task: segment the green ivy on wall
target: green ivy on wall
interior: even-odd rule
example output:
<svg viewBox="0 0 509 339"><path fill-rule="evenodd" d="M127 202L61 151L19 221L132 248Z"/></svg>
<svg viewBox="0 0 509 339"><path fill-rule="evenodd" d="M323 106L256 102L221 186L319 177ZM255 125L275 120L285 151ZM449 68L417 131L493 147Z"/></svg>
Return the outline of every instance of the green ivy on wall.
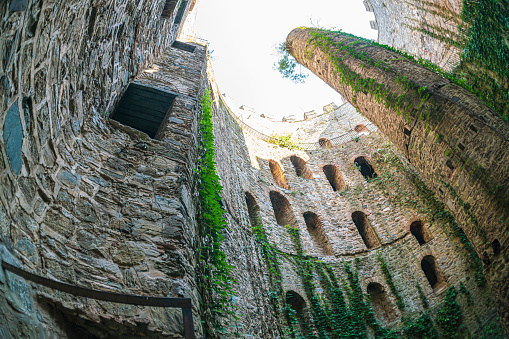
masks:
<svg viewBox="0 0 509 339"><path fill-rule="evenodd" d="M229 274L233 266L228 263L226 255L220 248L224 238L222 231L227 227L227 223L223 216L225 212L221 205L221 199L222 187L219 182L219 177L216 172L214 136L213 132L211 99L209 89L203 96L201 101L202 109L202 118L200 123L201 139L201 161L198 169L200 210L199 220L201 244L200 251L200 261L202 285L201 287L205 305L209 312L205 312L205 321L209 323L208 330L211 337L226 333L226 329L222 327L221 318L235 317L235 311L231 309L232 285L235 281Z"/></svg>

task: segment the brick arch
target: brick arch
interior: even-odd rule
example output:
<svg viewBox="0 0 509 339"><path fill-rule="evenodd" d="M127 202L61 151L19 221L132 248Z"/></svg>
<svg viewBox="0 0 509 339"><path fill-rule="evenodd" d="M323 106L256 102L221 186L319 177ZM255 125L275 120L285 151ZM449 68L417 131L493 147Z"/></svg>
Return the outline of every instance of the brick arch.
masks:
<svg viewBox="0 0 509 339"><path fill-rule="evenodd" d="M282 188L289 189L289 186L283 170L282 169L279 163L274 160L270 159L269 161L269 165L271 173L276 184L278 186Z"/></svg>
<svg viewBox="0 0 509 339"><path fill-rule="evenodd" d="M325 165L322 169L326 177L334 191L338 191L347 189L348 187L345 180L343 176L336 165L332 165L331 164L327 165Z"/></svg>
<svg viewBox="0 0 509 339"><path fill-rule="evenodd" d="M354 223L364 243L368 249L371 249L380 246L380 241L377 236L365 214L361 211L354 211L351 216Z"/></svg>
<svg viewBox="0 0 509 339"><path fill-rule="evenodd" d="M411 233L421 246L425 244L431 240L432 239L432 235L431 234L427 228L421 220L416 220L411 223L409 229Z"/></svg>
<svg viewBox="0 0 509 339"><path fill-rule="evenodd" d="M359 168L359 170L363 176L366 180L370 180L375 178L378 176L375 170L371 164L371 163L370 159L366 156L359 156L355 158L354 162L355 166Z"/></svg>
<svg viewBox="0 0 509 339"><path fill-rule="evenodd" d="M429 284L434 291L436 291L440 289L446 285L446 281L445 277L438 264L434 256L430 255L425 255L421 261L421 268L425 275L427 279Z"/></svg>
<svg viewBox="0 0 509 339"><path fill-rule="evenodd" d="M321 221L319 217L313 212L308 211L303 214L307 228L309 234L310 234L311 238L315 244L320 250L322 254L327 255L333 255L333 251L328 238L324 229Z"/></svg>
<svg viewBox="0 0 509 339"><path fill-rule="evenodd" d="M370 302L373 308L376 318L383 321L388 322L392 322L397 318L397 314L395 308L393 304L389 298L383 285L377 282L370 282L367 286L367 292L370 297Z"/></svg>
<svg viewBox="0 0 509 339"><path fill-rule="evenodd" d="M297 176L299 176L306 179L311 179L314 177L313 176L307 165L307 162L305 161L301 158L295 155L291 155L290 159L295 169Z"/></svg>
<svg viewBox="0 0 509 339"><path fill-rule="evenodd" d="M261 221L261 217L260 219L259 212L260 208L255 198L250 192L246 191L245 194L245 199L248 211L250 222L252 227L256 227Z"/></svg>
<svg viewBox="0 0 509 339"><path fill-rule="evenodd" d="M296 219L290 204L288 200L280 193L276 191L270 191L269 195L277 223L282 226L288 225L292 227L298 226L297 225Z"/></svg>

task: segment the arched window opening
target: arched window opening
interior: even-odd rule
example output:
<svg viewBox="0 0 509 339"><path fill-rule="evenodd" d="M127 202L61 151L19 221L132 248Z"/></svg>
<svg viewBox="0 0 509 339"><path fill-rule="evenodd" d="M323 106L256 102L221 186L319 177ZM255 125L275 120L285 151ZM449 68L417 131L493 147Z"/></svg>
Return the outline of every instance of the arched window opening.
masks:
<svg viewBox="0 0 509 339"><path fill-rule="evenodd" d="M367 287L367 293L369 294L371 303L375 314L377 318L383 321L390 322L396 319L397 314L382 285L378 283L372 282Z"/></svg>
<svg viewBox="0 0 509 339"><path fill-rule="evenodd" d="M418 242L421 246L431 240L431 236L426 228L422 222L418 220L413 222L410 226L410 231L412 235L416 238Z"/></svg>
<svg viewBox="0 0 509 339"><path fill-rule="evenodd" d="M377 175L373 168L365 157L361 156L356 158L354 162L356 167L358 167L361 173L367 181L368 180L373 179L377 177Z"/></svg>
<svg viewBox="0 0 509 339"><path fill-rule="evenodd" d="M332 142L327 138L320 138L318 142L319 142L319 146L323 148L331 149L332 147Z"/></svg>
<svg viewBox="0 0 509 339"><path fill-rule="evenodd" d="M309 335L307 326L304 326L304 323L308 323L309 319L309 315L306 309L306 303L304 299L299 294L291 290L286 292L286 303L295 313L296 318L298 322L299 327L302 334Z"/></svg>
<svg viewBox="0 0 509 339"><path fill-rule="evenodd" d="M245 192L245 198L248 210L249 217L250 221L252 227L256 227L261 223L261 219L259 215L259 206L256 201L254 197L251 193L247 192Z"/></svg>
<svg viewBox="0 0 509 339"><path fill-rule="evenodd" d="M438 265L434 257L430 255L423 257L421 263L421 267L431 287L435 290L441 287L445 283L445 279L442 273L439 269Z"/></svg>
<svg viewBox="0 0 509 339"><path fill-rule="evenodd" d="M322 254L327 255L333 255L332 247L331 246L322 224L319 218L315 213L311 212L305 212L303 215L305 220L308 232L314 242L319 248Z"/></svg>
<svg viewBox="0 0 509 339"><path fill-rule="evenodd" d="M323 172L325 173L326 177L328 180L334 191L338 191L347 189L347 185L342 175L336 165L325 165L323 168Z"/></svg>
<svg viewBox="0 0 509 339"><path fill-rule="evenodd" d="M498 256L500 254L501 250L501 246L499 241L497 240L499 239L495 239L492 243L492 247L494 254L494 256Z"/></svg>
<svg viewBox="0 0 509 339"><path fill-rule="evenodd" d="M275 191L271 191L269 195L274 212L276 220L279 225L284 226L288 225L292 227L296 227L296 219L294 215L290 204L284 196L279 193Z"/></svg>
<svg viewBox="0 0 509 339"><path fill-rule="evenodd" d="M287 189L290 189L283 171L280 166L279 163L273 160L269 160L269 165L272 175L277 186Z"/></svg>
<svg viewBox="0 0 509 339"><path fill-rule="evenodd" d="M358 124L360 125L356 125L354 129L358 134L363 135L367 135L369 134L369 130L367 128L364 124Z"/></svg>
<svg viewBox="0 0 509 339"><path fill-rule="evenodd" d="M296 311L297 315L298 316L302 316L305 306L306 308L306 303L304 299L296 292L290 290L286 292L286 302L292 309Z"/></svg>
<svg viewBox="0 0 509 339"><path fill-rule="evenodd" d="M485 251L484 251L481 258L484 264L485 265L487 266L491 264L491 259L489 257L488 253Z"/></svg>
<svg viewBox="0 0 509 339"><path fill-rule="evenodd" d="M295 169L297 176L307 179L311 179L314 177L313 176L307 165L306 161L305 161L301 158L297 156L294 155L290 157L290 159Z"/></svg>
<svg viewBox="0 0 509 339"><path fill-rule="evenodd" d="M369 222L365 214L361 211L357 211L352 214L352 219L367 248L370 249L380 246L380 242L375 232Z"/></svg>

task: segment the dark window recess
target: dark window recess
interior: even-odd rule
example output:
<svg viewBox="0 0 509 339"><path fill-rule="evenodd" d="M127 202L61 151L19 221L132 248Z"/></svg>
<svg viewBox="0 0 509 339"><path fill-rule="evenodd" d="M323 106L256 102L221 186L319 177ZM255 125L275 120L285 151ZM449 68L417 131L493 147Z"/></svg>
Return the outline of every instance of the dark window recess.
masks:
<svg viewBox="0 0 509 339"><path fill-rule="evenodd" d="M336 165L325 165L323 168L323 172L325 173L326 177L334 191L338 191L347 189L348 188L346 183L342 175Z"/></svg>
<svg viewBox="0 0 509 339"><path fill-rule="evenodd" d="M275 191L271 191L269 194L270 199L274 212L276 220L279 225L284 226L288 225L291 227L297 227L297 222L292 210L291 205L285 197L279 193Z"/></svg>
<svg viewBox="0 0 509 339"><path fill-rule="evenodd" d="M358 157L354 160L355 164L359 169L361 173L367 181L368 180L373 179L377 177L377 175L373 168L367 160L366 158L361 156L362 157Z"/></svg>
<svg viewBox="0 0 509 339"><path fill-rule="evenodd" d="M178 2L178 0L166 0L161 16L161 18L162 18L166 19L171 17Z"/></svg>
<svg viewBox="0 0 509 339"><path fill-rule="evenodd" d="M411 131L409 129L405 128L404 129L404 134L408 136L412 135L411 134Z"/></svg>
<svg viewBox="0 0 509 339"><path fill-rule="evenodd" d="M270 159L269 162L269 166L274 180L277 186L287 189L289 189L289 186L286 178L284 172L279 164L275 161Z"/></svg>
<svg viewBox="0 0 509 339"><path fill-rule="evenodd" d="M485 251L484 251L482 256L481 258L484 264L487 266L491 264L491 261L487 252Z"/></svg>
<svg viewBox="0 0 509 339"><path fill-rule="evenodd" d="M175 41L172 45L172 47L185 51L193 53L195 50L195 46L193 46L189 44L178 41Z"/></svg>
<svg viewBox="0 0 509 339"><path fill-rule="evenodd" d="M352 219L367 248L370 249L380 246L380 242L377 236L364 213L360 211L355 211L357 212L352 213Z"/></svg>
<svg viewBox="0 0 509 339"><path fill-rule="evenodd" d="M306 306L305 300L296 292L289 290L291 291L287 291L286 296L286 302L292 309L296 311L297 315L297 316L301 317L303 313L303 311Z"/></svg>
<svg viewBox="0 0 509 339"><path fill-rule="evenodd" d="M465 146L463 144L459 143L458 146L458 148L462 151L466 150L465 149Z"/></svg>
<svg viewBox="0 0 509 339"><path fill-rule="evenodd" d="M261 219L259 215L259 206L256 201L254 197L251 193L247 192L245 192L245 198L248 210L249 217L251 224L252 228L257 227L261 224Z"/></svg>
<svg viewBox="0 0 509 339"><path fill-rule="evenodd" d="M477 132L478 131L476 127L473 125L471 125L470 128L473 132Z"/></svg>
<svg viewBox="0 0 509 339"><path fill-rule="evenodd" d="M171 108L176 96L167 92L157 89L137 84L131 83L123 96L117 109L112 119L143 132L153 138L155 137L161 125Z"/></svg>
<svg viewBox="0 0 509 339"><path fill-rule="evenodd" d="M452 170L456 169L455 168L454 165L453 165L451 160L449 160L451 159L447 160L446 165L448 167Z"/></svg>
<svg viewBox="0 0 509 339"><path fill-rule="evenodd" d="M434 257L430 255L423 257L421 263L421 267L431 287L435 290L441 287L445 283L445 279L442 273L439 269Z"/></svg>
<svg viewBox="0 0 509 339"><path fill-rule="evenodd" d="M499 241L497 240L499 239L495 239L492 243L492 245L493 251L495 256L498 256L500 254L501 250L501 246Z"/></svg>
<svg viewBox="0 0 509 339"><path fill-rule="evenodd" d="M314 177L313 176L307 165L306 161L299 157L294 155L293 154L290 158L290 159L295 169L297 176L302 177L306 179L311 179Z"/></svg>
<svg viewBox="0 0 509 339"><path fill-rule="evenodd" d="M94 31L97 14L97 7L92 7L90 14L89 21L88 29L87 33L90 38L93 35Z"/></svg>
<svg viewBox="0 0 509 339"><path fill-rule="evenodd" d="M428 231L425 227L422 221L417 220L412 223L410 227L411 234L413 235L421 246L428 242L430 239L431 241L431 236Z"/></svg>
<svg viewBox="0 0 509 339"><path fill-rule="evenodd" d="M182 2L178 10L174 23L176 24L180 24L180 21L181 23L185 11L187 6L188 1L182 1Z"/></svg>
<svg viewBox="0 0 509 339"><path fill-rule="evenodd" d="M10 11L25 11L27 7L28 1L29 0L13 0L10 7Z"/></svg>

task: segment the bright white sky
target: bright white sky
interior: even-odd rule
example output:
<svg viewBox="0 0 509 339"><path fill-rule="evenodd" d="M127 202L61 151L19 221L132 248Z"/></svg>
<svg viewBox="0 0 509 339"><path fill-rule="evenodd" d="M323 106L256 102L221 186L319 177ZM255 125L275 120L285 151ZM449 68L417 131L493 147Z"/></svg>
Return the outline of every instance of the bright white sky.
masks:
<svg viewBox="0 0 509 339"><path fill-rule="evenodd" d="M283 79L273 66L277 59L275 46L286 39L287 34L294 28L301 26L316 26L328 28L334 27L356 35L371 39L377 39L377 31L371 29L369 21L374 19L373 13L367 12L361 0L260 0L256 1L238 0L200 0L197 4L194 30L198 36L209 41L214 71L220 90L232 98L237 106L246 105L254 108L257 113L269 114L280 120L282 116L294 114L297 119L303 119L303 112L314 110L321 114L324 105L334 102L338 105L342 102L340 96L320 79L311 73L304 84L294 84L288 79Z"/></svg>

